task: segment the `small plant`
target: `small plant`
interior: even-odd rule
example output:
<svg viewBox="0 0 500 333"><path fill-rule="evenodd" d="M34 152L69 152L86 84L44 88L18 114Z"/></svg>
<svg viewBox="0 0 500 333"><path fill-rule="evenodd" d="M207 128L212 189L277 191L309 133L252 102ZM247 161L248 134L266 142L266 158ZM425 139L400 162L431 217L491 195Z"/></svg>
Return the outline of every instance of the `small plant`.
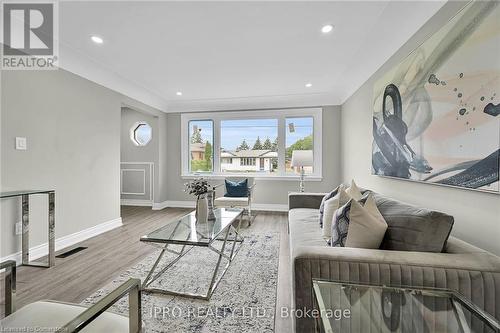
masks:
<svg viewBox="0 0 500 333"><path fill-rule="evenodd" d="M213 188L208 182L208 181L202 178L197 178L193 180L184 184L185 188L184 191L189 194L193 195L199 198L207 193L212 190L213 190Z"/></svg>

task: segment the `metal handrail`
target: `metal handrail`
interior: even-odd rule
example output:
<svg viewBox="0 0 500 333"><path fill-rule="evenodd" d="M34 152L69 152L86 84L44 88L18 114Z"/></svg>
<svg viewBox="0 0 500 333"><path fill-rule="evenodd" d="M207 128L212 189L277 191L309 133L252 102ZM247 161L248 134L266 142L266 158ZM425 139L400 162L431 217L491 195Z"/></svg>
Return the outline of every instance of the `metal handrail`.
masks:
<svg viewBox="0 0 500 333"><path fill-rule="evenodd" d="M127 294L129 294L129 333L138 333L142 332L141 305L141 284L140 279L133 279L131 278L110 293L95 304L90 307L75 318L56 331L58 333L78 332L80 331L108 309L120 299Z"/></svg>
<svg viewBox="0 0 500 333"><path fill-rule="evenodd" d="M12 260L8 260L0 263L0 270L4 269L6 270L4 282L5 286L5 300L4 309L5 317L11 314L15 311L16 303L16 261Z"/></svg>

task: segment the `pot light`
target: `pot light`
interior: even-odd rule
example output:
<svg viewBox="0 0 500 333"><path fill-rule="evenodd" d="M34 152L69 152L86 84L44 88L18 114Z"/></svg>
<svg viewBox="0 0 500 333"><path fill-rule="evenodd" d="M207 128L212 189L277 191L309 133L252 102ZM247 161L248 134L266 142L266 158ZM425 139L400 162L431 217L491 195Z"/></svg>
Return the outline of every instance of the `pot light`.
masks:
<svg viewBox="0 0 500 333"><path fill-rule="evenodd" d="M181 91L177 91L179 92L176 92L177 97L178 96L182 96L182 92Z"/></svg>
<svg viewBox="0 0 500 333"><path fill-rule="evenodd" d="M91 36L91 39L94 43L99 44L103 44L103 39L101 37L97 36Z"/></svg>
<svg viewBox="0 0 500 333"><path fill-rule="evenodd" d="M312 83L307 83L306 82L305 87L309 88L312 87Z"/></svg>
<svg viewBox="0 0 500 333"><path fill-rule="evenodd" d="M326 24L328 25L324 25L321 29L321 32L325 34L331 32L333 29L333 25L329 24Z"/></svg>

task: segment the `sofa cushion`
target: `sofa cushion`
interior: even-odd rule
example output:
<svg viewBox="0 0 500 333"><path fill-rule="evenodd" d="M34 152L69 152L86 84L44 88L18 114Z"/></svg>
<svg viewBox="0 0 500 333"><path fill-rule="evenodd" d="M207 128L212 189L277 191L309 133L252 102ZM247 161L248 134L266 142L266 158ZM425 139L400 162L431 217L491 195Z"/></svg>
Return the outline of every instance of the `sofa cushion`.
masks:
<svg viewBox="0 0 500 333"><path fill-rule="evenodd" d="M388 224L388 228L383 241L381 245L381 249L390 250L427 252L443 252L454 222L453 217L443 213L417 207L374 193L374 197L380 212Z"/></svg>
<svg viewBox="0 0 500 333"><path fill-rule="evenodd" d="M322 200L319 209L319 221L320 227L323 227L323 223L324 207L326 201L334 197L338 193L340 189L344 187L343 183L333 190L325 195Z"/></svg>
<svg viewBox="0 0 500 333"><path fill-rule="evenodd" d="M319 212L317 209L301 208L297 208L289 210L289 228L290 246L292 251L301 246L327 246L326 240L322 237L322 233L317 223L319 216Z"/></svg>
<svg viewBox="0 0 500 333"><path fill-rule="evenodd" d="M323 221L322 236L329 239L332 235L332 222L334 218L336 210L340 207L346 204L351 198L348 193L343 189L345 188L340 187L339 191L334 197L327 200L324 206Z"/></svg>
<svg viewBox="0 0 500 333"><path fill-rule="evenodd" d="M351 183L350 187L346 189L347 194L354 199L358 201L362 198L362 193L358 186L357 185L353 179L351 182Z"/></svg>
<svg viewBox="0 0 500 333"><path fill-rule="evenodd" d="M332 227L332 233L331 246L336 247L348 247L374 249L379 249L381 243L384 237L387 225L383 218L379 212L371 195L366 199L366 208L354 198L350 200L336 211Z"/></svg>

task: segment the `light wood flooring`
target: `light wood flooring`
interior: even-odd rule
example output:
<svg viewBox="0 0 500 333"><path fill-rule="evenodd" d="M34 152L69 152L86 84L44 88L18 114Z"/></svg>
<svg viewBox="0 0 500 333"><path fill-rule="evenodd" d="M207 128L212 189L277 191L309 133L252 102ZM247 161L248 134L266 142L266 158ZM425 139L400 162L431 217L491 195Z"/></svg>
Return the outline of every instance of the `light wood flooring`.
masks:
<svg viewBox="0 0 500 333"><path fill-rule="evenodd" d="M55 267L49 268L40 268L20 266L17 271L17 307L42 299L48 299L67 302L79 303L98 289L111 282L114 277L141 260L155 249L139 241L141 236L187 213L190 209L170 208L155 212L148 207L142 207L122 206L122 213L123 226L82 242L73 246L83 246L89 248L65 258L57 258ZM291 332L291 323L289 319L279 317L280 307L290 307L291 283L291 275L287 227L287 213L269 212L257 212L252 227L260 232L273 231L280 233L280 242L279 267L276 309L275 332ZM3 317L3 292L1 305L0 318ZM0 282L3 287L3 275ZM242 227L246 227L245 222Z"/></svg>

